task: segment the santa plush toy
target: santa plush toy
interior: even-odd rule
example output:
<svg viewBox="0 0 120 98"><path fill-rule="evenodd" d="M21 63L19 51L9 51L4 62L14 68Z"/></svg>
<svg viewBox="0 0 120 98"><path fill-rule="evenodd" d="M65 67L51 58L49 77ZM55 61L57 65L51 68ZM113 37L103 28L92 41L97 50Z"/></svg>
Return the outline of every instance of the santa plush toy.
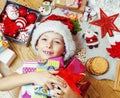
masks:
<svg viewBox="0 0 120 98"><path fill-rule="evenodd" d="M94 32L93 30L89 29L88 29L84 32L83 37L86 41L86 45L91 49L94 47L97 48L99 44L98 36L98 32Z"/></svg>

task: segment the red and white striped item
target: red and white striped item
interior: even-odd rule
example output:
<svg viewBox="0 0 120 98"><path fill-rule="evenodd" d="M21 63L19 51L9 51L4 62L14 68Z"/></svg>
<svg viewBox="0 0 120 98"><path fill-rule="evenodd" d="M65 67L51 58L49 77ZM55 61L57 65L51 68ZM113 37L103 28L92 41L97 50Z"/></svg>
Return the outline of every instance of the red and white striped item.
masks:
<svg viewBox="0 0 120 98"><path fill-rule="evenodd" d="M20 17L15 20L17 21L15 21L17 26L20 26L20 28L25 28L27 24L27 20L23 17Z"/></svg>

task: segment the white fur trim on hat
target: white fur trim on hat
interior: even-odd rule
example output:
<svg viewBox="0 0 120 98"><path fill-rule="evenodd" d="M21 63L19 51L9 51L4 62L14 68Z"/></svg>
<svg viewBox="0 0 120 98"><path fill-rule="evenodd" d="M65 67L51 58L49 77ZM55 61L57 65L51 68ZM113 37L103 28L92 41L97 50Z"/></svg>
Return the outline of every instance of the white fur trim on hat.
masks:
<svg viewBox="0 0 120 98"><path fill-rule="evenodd" d="M63 38L65 45L66 53L64 57L64 60L66 60L70 58L70 57L74 55L76 48L75 43L73 39L70 31L67 26L68 25L65 25L59 21L49 20L48 20L44 22L37 25L37 26L33 32L32 39L31 43L34 50L37 51L35 47L37 41L41 34L43 34L45 32L49 31L53 31L58 33L62 35L63 37Z"/></svg>

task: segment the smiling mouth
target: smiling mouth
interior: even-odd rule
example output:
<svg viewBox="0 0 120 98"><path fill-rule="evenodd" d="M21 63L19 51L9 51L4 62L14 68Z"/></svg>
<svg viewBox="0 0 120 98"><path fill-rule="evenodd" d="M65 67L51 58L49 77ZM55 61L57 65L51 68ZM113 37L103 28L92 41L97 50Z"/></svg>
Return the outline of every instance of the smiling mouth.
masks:
<svg viewBox="0 0 120 98"><path fill-rule="evenodd" d="M51 55L54 53L50 51L43 51L44 54Z"/></svg>

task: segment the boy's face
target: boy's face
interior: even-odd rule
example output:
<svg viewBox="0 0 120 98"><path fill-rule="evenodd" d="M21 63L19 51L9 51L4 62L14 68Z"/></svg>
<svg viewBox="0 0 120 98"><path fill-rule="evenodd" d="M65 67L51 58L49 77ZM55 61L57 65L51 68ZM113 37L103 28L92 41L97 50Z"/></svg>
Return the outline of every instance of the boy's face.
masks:
<svg viewBox="0 0 120 98"><path fill-rule="evenodd" d="M51 32L47 32L41 35L36 46L36 50L37 49L39 54L41 58L48 59L49 58L61 56L65 54L64 42L63 38L60 34L50 31Z"/></svg>

